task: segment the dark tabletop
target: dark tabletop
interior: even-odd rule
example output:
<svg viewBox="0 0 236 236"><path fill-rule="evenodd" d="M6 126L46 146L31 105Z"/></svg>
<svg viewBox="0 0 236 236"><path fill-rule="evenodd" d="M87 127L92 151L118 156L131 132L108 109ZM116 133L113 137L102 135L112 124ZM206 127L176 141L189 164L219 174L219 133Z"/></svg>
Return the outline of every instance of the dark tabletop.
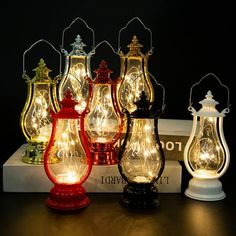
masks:
<svg viewBox="0 0 236 236"><path fill-rule="evenodd" d="M206 202L193 200L181 194L159 194L159 199L161 203L160 208L142 210L125 208L119 204L120 194L88 194L91 202L88 207L75 212L65 213L59 212L48 208L45 204L48 194L46 193L1 193L0 209L1 221L0 235L4 236L23 235L28 235L32 236L41 235L54 235L58 236L63 235L74 235L81 236L93 235L100 236L117 235L121 236L125 235L134 236L144 235L145 236L173 236L177 235L182 236L232 236L236 234L236 223L234 201L234 195L229 195L224 200L213 202Z"/></svg>

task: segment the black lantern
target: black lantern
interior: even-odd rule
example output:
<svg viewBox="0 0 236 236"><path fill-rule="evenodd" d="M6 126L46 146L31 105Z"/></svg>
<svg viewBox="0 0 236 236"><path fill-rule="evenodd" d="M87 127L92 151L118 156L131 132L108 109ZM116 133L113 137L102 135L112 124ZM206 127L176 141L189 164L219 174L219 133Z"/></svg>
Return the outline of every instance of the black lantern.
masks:
<svg viewBox="0 0 236 236"><path fill-rule="evenodd" d="M158 120L157 115L153 114L150 108L152 103L148 101L145 93L143 90L140 97L140 99L134 103L138 107L134 112L130 113L127 110L127 130L125 138L118 157L118 167L121 175L128 184L124 187L123 196L120 202L122 205L133 208L148 208L157 207L159 204L158 195L158 191L154 184L162 174L165 164L164 153L160 143L158 132Z"/></svg>

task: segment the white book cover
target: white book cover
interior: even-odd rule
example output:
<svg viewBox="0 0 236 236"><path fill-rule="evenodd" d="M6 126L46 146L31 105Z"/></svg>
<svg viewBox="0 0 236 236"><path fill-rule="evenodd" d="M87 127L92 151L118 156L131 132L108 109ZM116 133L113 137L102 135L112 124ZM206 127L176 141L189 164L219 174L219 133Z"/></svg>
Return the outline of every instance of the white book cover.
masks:
<svg viewBox="0 0 236 236"><path fill-rule="evenodd" d="M21 162L24 154L27 144L23 144L3 165L3 192L49 192L53 185L46 175L43 165L34 165ZM87 192L106 192L115 193L122 192L125 182L120 175L117 165L105 166L98 166L94 165L91 172L89 177L83 184ZM162 175L157 182L157 188L160 193L177 193L181 192L181 184L182 168L178 161L166 161L165 167Z"/></svg>

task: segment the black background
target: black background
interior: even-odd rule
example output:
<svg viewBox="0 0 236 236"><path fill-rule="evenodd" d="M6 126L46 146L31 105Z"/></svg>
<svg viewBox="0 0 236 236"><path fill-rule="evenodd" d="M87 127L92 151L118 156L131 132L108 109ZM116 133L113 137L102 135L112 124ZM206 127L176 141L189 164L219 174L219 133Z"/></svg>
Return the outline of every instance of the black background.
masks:
<svg viewBox="0 0 236 236"><path fill-rule="evenodd" d="M39 39L46 39L59 50L61 43L62 31L77 17L84 19L90 27L94 29L96 38L96 44L105 39L117 50L117 43L118 31L130 20L134 17L139 17L148 28L152 30L154 52L149 61L149 70L166 89L166 108L162 118L175 119L193 119L188 109L189 91L191 86L207 73L215 73L230 90L231 111L226 116L224 120L225 137L231 152L231 163L229 168L222 180L226 194L231 194L234 188L232 179L235 177L236 163L234 159L235 149L234 101L235 95L233 84L235 80L235 60L233 35L235 29L232 4L228 1L181 1L155 0L145 1L141 0L133 1L59 1L1 1L1 85L0 99L1 113L1 129L0 156L2 165L18 147L25 142L19 123L20 115L26 99L27 85L22 78L23 52ZM39 49L26 56L26 71L30 74L35 67L42 54L49 68L53 69L52 77L58 74L59 66L57 54L48 55L46 49ZM100 46L92 60L91 67L92 71L97 68L100 59L107 59L110 68L114 71L113 78L119 75L119 58L105 44ZM220 111L227 106L227 92L218 85L217 81L211 79L211 84L203 84L194 95L193 100L197 106L198 101L202 99L209 89L216 93L215 97L220 103ZM149 41L148 34L140 33L142 28L137 27L137 20L131 24L129 30L137 33L140 39L140 43L145 46L143 52L149 48ZM74 41L75 35L67 35L65 47L70 51L69 43ZM123 50L130 41L131 36L124 36ZM91 45L91 39L85 35L84 40L87 45ZM83 26L79 25L75 32L84 30ZM92 47L88 46L85 50L89 51Z"/></svg>

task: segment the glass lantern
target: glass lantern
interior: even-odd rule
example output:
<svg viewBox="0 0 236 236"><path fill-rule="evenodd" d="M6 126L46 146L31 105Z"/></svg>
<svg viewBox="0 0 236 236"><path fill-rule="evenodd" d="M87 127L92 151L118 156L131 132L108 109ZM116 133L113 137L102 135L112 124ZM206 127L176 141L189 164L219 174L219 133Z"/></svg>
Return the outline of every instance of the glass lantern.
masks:
<svg viewBox="0 0 236 236"><path fill-rule="evenodd" d="M51 118L48 109L53 109L51 110L56 111L59 107L56 96L56 79L52 80L49 76L50 69L47 68L45 63L43 59L39 60L38 67L34 69L35 75L32 79L24 73L23 78L26 80L28 87L27 99L23 110L21 114L20 121L21 127L24 135L28 143L26 151L23 157L22 161L31 164L43 164L43 154L48 143L51 134L52 124Z"/></svg>
<svg viewBox="0 0 236 236"><path fill-rule="evenodd" d="M192 111L193 119L193 125L190 137L185 147L184 154L184 161L187 171L194 177L189 181L189 185L185 192L185 195L196 200L211 201L221 200L221 199L225 198L225 194L222 189L222 184L218 179L225 173L229 165L230 153L224 137L223 126L223 118L229 111L228 107L221 112L218 112L215 106L219 103L214 100L211 91L208 91L205 99L199 102L203 107L197 112L192 106L188 109Z"/></svg>
<svg viewBox="0 0 236 236"><path fill-rule="evenodd" d="M138 43L138 39L137 36L133 36L132 42L127 46L129 49L129 53L125 54L121 51L119 52L121 61L121 73L120 71L121 82L118 91L118 100L121 107L127 109L131 114L136 108L135 102L139 99L140 94L143 90L145 92L149 101L152 102L154 101L154 90L151 82L149 77L148 68L148 59L151 54L150 51L145 55L141 52L142 45Z"/></svg>
<svg viewBox="0 0 236 236"><path fill-rule="evenodd" d="M84 52L84 47L87 45L82 41L82 37L79 35L76 36L75 40L72 44L71 42L72 50L69 54L63 47L64 45L64 35L66 30L70 29L73 24L78 20L82 21L88 29L92 32L93 38L93 43L92 48L94 48L94 43L95 39L94 32L87 24L84 20L78 17L66 28L63 30L62 39L61 51L65 56L65 67L63 75L58 87L58 93L59 101L63 100L64 93L69 89L72 93L73 98L78 102L76 109L79 113L83 112L86 108L87 103L89 96L89 82L84 78L89 77L91 78L90 61L91 57L94 53L93 50L88 53Z"/></svg>
<svg viewBox="0 0 236 236"><path fill-rule="evenodd" d="M157 207L159 204L157 187L154 184L162 174L165 164L164 153L159 139L158 130L158 121L157 116L153 115L150 109L150 104L144 91L141 92L140 100L135 102L137 109L131 113L127 112L128 116L127 132L118 157L119 161L118 166L121 175L128 184L124 187L123 197L120 201L122 205L133 208L148 208Z"/></svg>
<svg viewBox="0 0 236 236"><path fill-rule="evenodd" d="M71 44L73 48L71 52L66 55L65 71L59 84L58 92L59 100L61 101L65 92L69 89L72 93L75 100L78 101L78 104L75 109L79 111L77 112L82 112L86 107L87 102L89 95L89 82L84 78L87 76L91 77L90 66L90 60L91 54L87 54L83 49L86 45L82 41L81 36L77 35L75 42Z"/></svg>
<svg viewBox="0 0 236 236"><path fill-rule="evenodd" d="M88 106L90 110L86 118L85 123L86 130L87 136L89 141L93 159L93 164L98 165L111 165L117 163L117 153L114 145L120 137L123 127L123 122L122 115L117 104L116 95L116 89L117 81L111 79L109 75L113 72L107 68L107 64L104 60L100 62L99 69L95 70L96 76L95 80L89 80L92 85L92 95Z"/></svg>
<svg viewBox="0 0 236 236"><path fill-rule="evenodd" d="M63 99L60 103L61 109L57 114L52 111L51 112L53 120L52 134L47 148L45 154L44 168L48 177L54 185L50 192L50 195L47 201L47 205L53 209L64 210L76 210L88 206L89 200L83 187L82 184L88 177L91 171L92 165L90 152L85 138L84 127L84 119L86 110L80 114L75 110L75 105L78 103L72 99L72 94L69 90ZM56 163L53 163L54 158L58 160Z"/></svg>

